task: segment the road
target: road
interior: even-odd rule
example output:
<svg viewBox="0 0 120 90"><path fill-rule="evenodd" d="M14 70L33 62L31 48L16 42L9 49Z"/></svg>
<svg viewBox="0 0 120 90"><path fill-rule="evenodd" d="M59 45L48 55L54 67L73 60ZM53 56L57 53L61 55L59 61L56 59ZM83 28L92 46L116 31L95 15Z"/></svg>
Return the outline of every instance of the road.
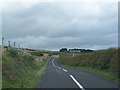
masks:
<svg viewBox="0 0 120 90"><path fill-rule="evenodd" d="M108 89L109 90L118 90L118 85L109 80L107 80L95 75L95 74L90 73L83 71L79 71L68 68L63 68L59 65L57 64L55 59L51 59L51 61L50 59L46 70L44 75L43 75L42 79L40 79L36 87L37 88L76 88L80 90L90 90L88 89L92 88L91 90L95 89L96 90L95 88L101 88L103 90L103 87L106 90L107 87Z"/></svg>

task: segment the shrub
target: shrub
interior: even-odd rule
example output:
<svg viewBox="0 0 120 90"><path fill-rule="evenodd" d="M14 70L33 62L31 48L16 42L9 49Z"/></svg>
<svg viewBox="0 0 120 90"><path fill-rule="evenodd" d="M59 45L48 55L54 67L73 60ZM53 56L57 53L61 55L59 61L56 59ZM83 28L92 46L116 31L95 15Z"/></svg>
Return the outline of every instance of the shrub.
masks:
<svg viewBox="0 0 120 90"><path fill-rule="evenodd" d="M34 60L34 57L31 55L23 55L23 58L26 60Z"/></svg>
<svg viewBox="0 0 120 90"><path fill-rule="evenodd" d="M37 51L32 51L31 54L37 56L43 56L43 52L42 54L41 51L39 51L35 50Z"/></svg>
<svg viewBox="0 0 120 90"><path fill-rule="evenodd" d="M7 50L8 54L12 57L17 57L18 55L18 50L14 48L8 48Z"/></svg>
<svg viewBox="0 0 120 90"><path fill-rule="evenodd" d="M67 52L67 48L62 48L61 50L60 48L60 52Z"/></svg>

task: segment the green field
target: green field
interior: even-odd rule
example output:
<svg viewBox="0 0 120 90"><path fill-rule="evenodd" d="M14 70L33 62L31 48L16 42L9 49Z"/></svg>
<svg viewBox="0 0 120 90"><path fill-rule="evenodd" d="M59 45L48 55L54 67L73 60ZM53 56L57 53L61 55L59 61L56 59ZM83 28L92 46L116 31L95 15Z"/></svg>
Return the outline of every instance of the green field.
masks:
<svg viewBox="0 0 120 90"><path fill-rule="evenodd" d="M58 63L62 64L63 66L75 68L76 69L85 71L93 73L98 75L102 77L107 79L112 80L118 83L119 80L117 79L120 79L120 70L118 66L119 65L120 65L118 58L118 54L120 54L120 52L118 52L118 49L114 49L114 48L112 49L103 50L99 50L89 53L75 53L75 55L73 58L73 53L65 52L60 52L58 60Z"/></svg>
<svg viewBox="0 0 120 90"><path fill-rule="evenodd" d="M34 55L30 52L32 51L26 50L24 53L23 50L19 51L19 52L18 54L18 49L12 48L8 48L10 49L4 49L3 53L2 54L2 77L3 75L2 80L2 88L34 88L36 86L37 82L42 74L44 73L48 60L48 57L44 57L42 60L38 58L42 57L38 55Z"/></svg>

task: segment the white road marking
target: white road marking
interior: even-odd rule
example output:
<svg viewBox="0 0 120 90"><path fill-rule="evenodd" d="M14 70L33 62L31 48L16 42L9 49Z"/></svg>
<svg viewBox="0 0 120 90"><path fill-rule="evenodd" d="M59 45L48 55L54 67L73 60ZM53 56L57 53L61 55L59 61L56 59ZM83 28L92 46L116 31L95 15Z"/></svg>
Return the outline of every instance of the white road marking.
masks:
<svg viewBox="0 0 120 90"><path fill-rule="evenodd" d="M63 69L63 71L67 72L67 70Z"/></svg>
<svg viewBox="0 0 120 90"><path fill-rule="evenodd" d="M81 90L85 90L81 84L71 75L70 76L72 79L78 86ZM60 69L62 69L60 67L56 66L55 66L54 62L54 58L52 61L53 66L57 68ZM64 68L63 71L67 72L66 68L65 70ZM56 70L57 71L59 72L60 71Z"/></svg>
<svg viewBox="0 0 120 90"><path fill-rule="evenodd" d="M56 67L54 63L54 58L52 61L53 66Z"/></svg>
<svg viewBox="0 0 120 90"><path fill-rule="evenodd" d="M53 66L59 69L61 69L61 68L55 65L54 62L54 58L52 61Z"/></svg>
<svg viewBox="0 0 120 90"><path fill-rule="evenodd" d="M81 90L85 90L81 84L71 75L70 76L73 80L78 86Z"/></svg>
<svg viewBox="0 0 120 90"><path fill-rule="evenodd" d="M52 61L53 66L59 69L62 69L62 68L59 67L54 64L54 58ZM64 69L62 70L66 72L68 71Z"/></svg>

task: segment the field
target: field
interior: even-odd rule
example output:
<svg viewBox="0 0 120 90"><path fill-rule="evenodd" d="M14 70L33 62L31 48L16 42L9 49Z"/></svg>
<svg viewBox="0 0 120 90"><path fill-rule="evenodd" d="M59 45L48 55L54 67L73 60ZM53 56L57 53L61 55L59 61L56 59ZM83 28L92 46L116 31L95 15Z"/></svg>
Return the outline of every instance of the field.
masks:
<svg viewBox="0 0 120 90"><path fill-rule="evenodd" d="M72 67L80 70L84 70L98 75L102 77L107 79L112 80L118 83L119 80L117 79L120 79L120 68L117 66L120 65L119 59L118 58L118 54L120 54L120 52L118 52L118 49L113 48L111 49L103 50L99 50L89 53L76 53L74 57L73 54L74 53L65 52L61 52L59 55L58 63L62 64L63 66Z"/></svg>
<svg viewBox="0 0 120 90"><path fill-rule="evenodd" d="M19 51L17 50L19 49L14 48L10 48L8 49L4 49L4 51L2 53L2 77L3 75L2 80L2 88L34 88L37 83L37 82L42 74L43 74L46 67L46 65L48 61L48 57L40 58L42 56L34 55L30 52L32 51L26 50L24 53L23 50Z"/></svg>

